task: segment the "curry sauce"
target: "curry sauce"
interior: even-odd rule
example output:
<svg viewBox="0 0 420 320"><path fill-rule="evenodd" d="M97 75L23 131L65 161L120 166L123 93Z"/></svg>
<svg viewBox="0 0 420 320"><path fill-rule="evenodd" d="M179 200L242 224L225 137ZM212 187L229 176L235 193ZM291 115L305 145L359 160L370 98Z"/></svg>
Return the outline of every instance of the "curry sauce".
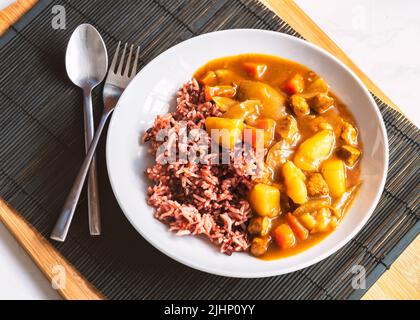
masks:
<svg viewBox="0 0 420 320"><path fill-rule="evenodd" d="M210 130L221 126L229 131L224 147L231 148L244 130L263 130L261 143L265 150L265 162L262 175L253 178L254 185L249 194L249 199L254 215L249 222L248 231L251 239L250 253L263 259L281 258L296 254L314 245L326 237L337 227L355 196L360 182L360 159L362 155L362 144L356 122L347 107L331 91L327 82L305 66L279 57L259 54L245 54L212 60L197 71L194 76L205 87L206 99L215 103L224 112L220 119L206 119L206 130ZM258 140L256 134L252 143Z"/></svg>

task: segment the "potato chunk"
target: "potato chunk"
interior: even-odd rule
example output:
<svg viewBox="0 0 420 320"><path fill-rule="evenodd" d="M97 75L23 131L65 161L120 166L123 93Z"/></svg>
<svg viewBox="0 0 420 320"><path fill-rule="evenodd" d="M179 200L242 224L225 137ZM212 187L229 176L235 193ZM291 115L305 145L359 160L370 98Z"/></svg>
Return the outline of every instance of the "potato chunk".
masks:
<svg viewBox="0 0 420 320"><path fill-rule="evenodd" d="M214 71L217 77L218 83L218 84L223 85L229 85L236 84L236 85L241 81L241 77L233 71L225 69L219 69Z"/></svg>
<svg viewBox="0 0 420 320"><path fill-rule="evenodd" d="M230 149L234 147L237 142L241 141L242 137L243 128L243 124L242 120L236 119L228 119L216 117L207 117L205 120L206 129L213 139L216 139L217 142L223 146Z"/></svg>
<svg viewBox="0 0 420 320"><path fill-rule="evenodd" d="M293 201L298 204L304 204L307 200L307 189L305 183L305 176L301 170L294 165L292 161L287 161L283 166L282 170L285 181L286 186L287 194Z"/></svg>
<svg viewBox="0 0 420 320"><path fill-rule="evenodd" d="M321 169L322 174L328 186L330 193L331 197L336 198L341 197L346 190L346 171L343 160L327 160L322 164Z"/></svg>
<svg viewBox="0 0 420 320"><path fill-rule="evenodd" d="M317 93L311 100L311 106L314 110L314 111L318 113L322 113L329 109L334 103L334 98L333 98L329 96L325 93Z"/></svg>
<svg viewBox="0 0 420 320"><path fill-rule="evenodd" d="M318 78L309 85L306 91L306 92L311 93L328 93L329 89L329 84L322 78Z"/></svg>
<svg viewBox="0 0 420 320"><path fill-rule="evenodd" d="M248 196L249 201L252 208L257 214L261 216L274 217L280 215L280 191L276 188L272 186L260 183L254 185L250 192Z"/></svg>
<svg viewBox="0 0 420 320"><path fill-rule="evenodd" d="M250 234L258 235L261 236L265 236L269 233L270 225L270 220L267 216L263 217L259 216L261 217L255 217L251 219L247 229Z"/></svg>
<svg viewBox="0 0 420 320"><path fill-rule="evenodd" d="M262 103L261 114L262 117L277 120L284 116L286 113L285 102L286 98L282 95L274 88L266 84L261 82L248 80L240 81L237 91L238 98L242 101L247 100L258 100Z"/></svg>
<svg viewBox="0 0 420 320"><path fill-rule="evenodd" d="M299 215L299 220L304 227L310 231L314 229L316 226L316 221L314 217L309 213L306 213L300 216Z"/></svg>
<svg viewBox="0 0 420 320"><path fill-rule="evenodd" d="M213 100L218 108L222 111L226 111L229 110L230 107L239 103L239 102L233 99L225 97L213 97Z"/></svg>
<svg viewBox="0 0 420 320"><path fill-rule="evenodd" d="M323 208L316 212L315 217L316 224L314 228L311 231L312 233L325 232L330 230L331 214L331 210L327 208Z"/></svg>
<svg viewBox="0 0 420 320"><path fill-rule="evenodd" d="M269 236L265 236L261 237L257 237L253 238L250 249L251 254L255 256L260 256L264 254L268 249L269 243L270 245L270 240L271 240Z"/></svg>
<svg viewBox="0 0 420 320"><path fill-rule="evenodd" d="M329 191L328 186L324 179L320 173L315 173L311 175L310 176L307 182L307 186L308 194L311 196L317 197L319 196L328 195Z"/></svg>
<svg viewBox="0 0 420 320"><path fill-rule="evenodd" d="M344 142L350 145L356 145L357 143L357 132L354 126L348 122L344 121L343 122L340 137Z"/></svg>
<svg viewBox="0 0 420 320"><path fill-rule="evenodd" d="M290 101L293 111L295 114L295 115L299 117L299 116L308 115L310 112L310 108L305 98L298 94L294 94L296 95L291 96Z"/></svg>
<svg viewBox="0 0 420 320"><path fill-rule="evenodd" d="M276 129L276 133L283 139L287 142L291 144L298 138L298 127L296 119L292 116L291 115L287 115L277 121Z"/></svg>
<svg viewBox="0 0 420 320"><path fill-rule="evenodd" d="M261 104L260 101L256 100L246 100L246 101L232 105L229 108L223 115L223 118L237 119L241 119L243 121L248 118L252 117L256 118L259 116Z"/></svg>
<svg viewBox="0 0 420 320"><path fill-rule="evenodd" d="M361 155L361 151L356 147L355 147L348 145L344 145L338 150L337 154L340 158L344 160L344 161L349 167L353 167L359 159Z"/></svg>
<svg viewBox="0 0 420 320"><path fill-rule="evenodd" d="M295 165L301 169L307 171L317 171L322 161L326 160L329 156L334 148L335 142L335 137L333 131L329 130L320 131L310 138L304 141L299 147L295 155L294 160Z"/></svg>
<svg viewBox="0 0 420 320"><path fill-rule="evenodd" d="M199 82L204 85L213 86L217 84L217 77L215 72L213 71L208 71L200 80L199 78Z"/></svg>

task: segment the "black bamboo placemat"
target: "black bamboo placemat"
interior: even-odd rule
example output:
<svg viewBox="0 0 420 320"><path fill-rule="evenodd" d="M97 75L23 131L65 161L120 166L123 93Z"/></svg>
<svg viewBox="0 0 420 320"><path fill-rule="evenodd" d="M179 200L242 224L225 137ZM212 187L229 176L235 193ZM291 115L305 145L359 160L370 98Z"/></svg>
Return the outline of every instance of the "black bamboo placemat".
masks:
<svg viewBox="0 0 420 320"><path fill-rule="evenodd" d="M81 92L69 82L64 69L64 53L68 39L76 26L85 22L95 25L102 34L111 54L119 40L140 44L143 49L141 57L143 65L166 49L181 41L202 33L223 29L238 28L258 28L278 31L300 37L288 24L254 0L219 0L211 1L177 0L113 1L91 0L41 0L39 4L4 37L0 41L0 195L25 217L39 231L47 238L84 155ZM352 288L353 266L360 265L365 268L367 277L366 288L370 287L420 231L418 203L419 181L419 130L397 112L376 98L388 131L390 147L390 163L387 183L380 202L372 217L357 237L334 255L313 266L291 274L261 279L239 279L214 276L191 269L168 258L149 245L127 221L116 202L108 181L104 155L104 138L98 151L103 229L103 236L96 238L89 237L86 204L85 198L80 202L67 242L55 246L88 280L109 298L120 299L318 299L360 298L366 290ZM66 28L54 30L52 26L52 8L56 5L64 6ZM102 111L101 90L96 89L94 99L94 105L98 114Z"/></svg>

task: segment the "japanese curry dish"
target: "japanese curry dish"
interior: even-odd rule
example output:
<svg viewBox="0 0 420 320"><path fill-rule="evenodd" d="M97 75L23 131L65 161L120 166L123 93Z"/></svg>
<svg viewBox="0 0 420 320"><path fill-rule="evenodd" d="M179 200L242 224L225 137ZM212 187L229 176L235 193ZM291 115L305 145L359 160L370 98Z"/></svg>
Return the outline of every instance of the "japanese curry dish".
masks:
<svg viewBox="0 0 420 320"><path fill-rule="evenodd" d="M148 203L155 208L155 218L168 225L169 230L181 236L198 235L208 239L223 253L246 252L265 260L290 256L303 251L319 242L337 228L356 195L360 181L360 163L363 147L357 125L348 108L333 94L327 81L303 65L278 57L259 54L245 54L213 60L202 66L176 94L176 109L158 117L142 139L150 145L150 151L156 158L156 163L145 172L152 183L148 190ZM198 129L205 133L200 143L195 138L183 143L180 134L185 126L188 132ZM173 161L160 161L168 152L158 155L161 147L177 145ZM181 148L197 155L200 161L180 161ZM232 161L225 163L219 162L223 149ZM157 139L159 130L167 130L165 139ZM204 146L210 150L203 155L198 151ZM237 149L248 147L248 156Z"/></svg>

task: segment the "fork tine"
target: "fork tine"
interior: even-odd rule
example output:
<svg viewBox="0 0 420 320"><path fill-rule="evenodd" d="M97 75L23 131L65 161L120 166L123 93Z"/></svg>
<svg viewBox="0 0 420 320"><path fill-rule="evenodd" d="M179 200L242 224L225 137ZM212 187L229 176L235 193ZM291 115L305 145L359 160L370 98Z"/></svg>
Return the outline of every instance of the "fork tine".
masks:
<svg viewBox="0 0 420 320"><path fill-rule="evenodd" d="M115 69L117 61L119 50L120 49L121 41L119 41L114 55L113 58L111 65L109 69L111 71L114 73L115 71Z"/></svg>
<svg viewBox="0 0 420 320"><path fill-rule="evenodd" d="M138 45L136 52L135 60L134 61L130 75L130 78L133 78L136 74L137 70L137 66L139 57L139 52L140 48Z"/></svg>
<svg viewBox="0 0 420 320"><path fill-rule="evenodd" d="M122 75L122 70L124 62L125 54L126 56L127 43L125 43L125 44L121 58L118 68L117 72L115 72L119 75Z"/></svg>
<svg viewBox="0 0 420 320"><path fill-rule="evenodd" d="M123 76L124 76L128 77L130 66L131 59L133 50L133 44L132 46L131 44L130 49L126 63L126 66L125 67Z"/></svg>

